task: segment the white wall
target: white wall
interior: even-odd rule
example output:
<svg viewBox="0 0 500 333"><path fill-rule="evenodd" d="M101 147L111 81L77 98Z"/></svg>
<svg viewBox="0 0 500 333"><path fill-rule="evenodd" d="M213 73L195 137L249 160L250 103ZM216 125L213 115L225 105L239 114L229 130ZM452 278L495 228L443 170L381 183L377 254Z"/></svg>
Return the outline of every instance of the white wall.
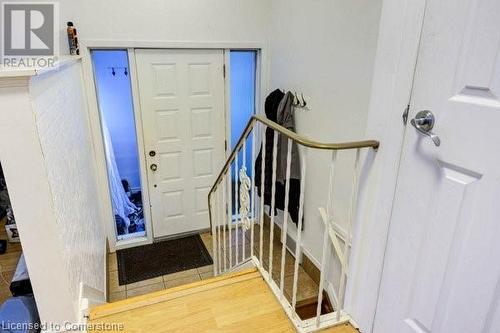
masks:
<svg viewBox="0 0 500 333"><path fill-rule="evenodd" d="M270 41L271 48L270 89L279 88L303 93L310 107L307 111L299 109L295 112L297 132L308 137L327 142L354 141L364 139L377 139L365 137L365 128L367 122L382 0L359 0L353 1L331 0L302 1L298 0L273 0ZM319 265L322 253L322 239L324 228L317 208L327 206L329 165L331 154L324 151L314 151L308 150L303 240L304 252ZM333 212L334 220L340 228L345 230L351 198L354 152L338 152L334 183ZM339 261L329 259L329 287L338 288L339 270ZM356 320L362 312L362 300L351 314ZM362 157L360 168L365 168L367 159ZM291 227L292 233L296 233L296 228ZM328 254L333 257L333 250Z"/></svg>
<svg viewBox="0 0 500 333"><path fill-rule="evenodd" d="M28 77L15 78L0 78L0 146L0 158L5 175L11 201L16 220L31 281L40 316L43 321L58 323L68 320L76 320L76 315L74 309L74 301L71 297L69 283L61 255L62 245L58 236L59 231L56 222L52 195L47 177L47 173L29 98L28 85Z"/></svg>
<svg viewBox="0 0 500 333"><path fill-rule="evenodd" d="M74 301L78 300L79 282L101 291L105 291L105 234L102 222L97 190L97 178L83 87L80 61L59 69L33 78L30 84L30 94L48 180L53 198L53 205L64 268L69 280L70 291Z"/></svg>
<svg viewBox="0 0 500 333"><path fill-rule="evenodd" d="M268 18L270 2L266 0L216 0L210 1L188 0L148 0L139 2L135 0L61 0L61 22L73 21L78 31L80 39L89 40L97 39L102 40L178 41L267 41ZM62 43L66 52L67 42L63 37Z"/></svg>
<svg viewBox="0 0 500 333"><path fill-rule="evenodd" d="M192 0L146 0L142 1L132 0L59 0L59 19L60 25L59 34L60 50L62 55L69 55L66 31L66 22L71 21L75 24L80 40L129 40L152 41L248 41L266 41L271 1L265 0L212 0L208 1ZM50 0L35 0L35 2L54 2ZM25 0L12 0L12 2L22 2Z"/></svg>
<svg viewBox="0 0 500 333"><path fill-rule="evenodd" d="M310 106L309 110L297 109L295 113L297 132L308 137L328 142L363 140L367 117L380 14L381 0L358 0L354 1L330 0L303 1L299 0L273 0L270 32L271 60L270 72L271 78L270 89L279 88L303 93ZM321 258L323 228L318 209L326 206L330 153L309 150L307 167L305 213L303 238L304 250L318 262ZM335 181L334 204L334 219L343 228L346 224L351 194L351 184L354 156L353 152L339 152Z"/></svg>
<svg viewBox="0 0 500 333"><path fill-rule="evenodd" d="M66 321L78 321L80 283L99 291L100 301L105 300L105 237L96 187L97 181L82 82L81 65L78 61L40 74L34 77L0 78L1 121L0 126L0 158L3 166L23 249L41 320L50 323L62 323Z"/></svg>
<svg viewBox="0 0 500 333"><path fill-rule="evenodd" d="M35 76L9 77L0 77L0 155L29 273L40 315L42 321L52 323L75 322L79 320L79 289L81 282L98 296L94 301L105 301L105 239L97 190L97 179L83 88L80 62L76 60L51 70L47 70Z"/></svg>

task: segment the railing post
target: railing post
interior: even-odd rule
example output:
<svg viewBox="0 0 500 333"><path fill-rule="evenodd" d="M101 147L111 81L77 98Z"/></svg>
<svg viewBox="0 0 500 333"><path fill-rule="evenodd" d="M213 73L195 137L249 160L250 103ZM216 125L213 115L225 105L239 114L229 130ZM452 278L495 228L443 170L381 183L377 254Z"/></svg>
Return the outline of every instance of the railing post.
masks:
<svg viewBox="0 0 500 333"><path fill-rule="evenodd" d="M288 138L287 143L287 153L286 168L285 191L284 214L284 218L281 238L282 240L281 266L280 277L280 284L281 298L285 297L284 296L284 284L285 270L286 252L287 230L288 221L289 215L288 206L289 208L289 200L290 182L292 146L293 144L292 140Z"/></svg>
<svg viewBox="0 0 500 333"><path fill-rule="evenodd" d="M212 208L213 207L212 203L214 199L213 198L212 196L209 196L208 204L209 206L209 215L212 222L211 224L212 228L211 227L212 239L212 243L213 263L213 272L215 277L217 274L217 266L216 245L216 240L215 242L216 235L215 222L213 216L215 212Z"/></svg>
<svg viewBox="0 0 500 333"><path fill-rule="evenodd" d="M217 197L217 212L218 210L217 217L217 247L218 269L220 275L222 272L222 264L221 243L221 230L222 211L222 207L223 203L221 202L221 198L222 186L216 191Z"/></svg>
<svg viewBox="0 0 500 333"><path fill-rule="evenodd" d="M273 258L274 232L274 222L275 216L274 212L275 208L275 203L276 181L277 157L278 131L274 131L273 142L273 149L272 172L271 197L271 205L270 212L271 210L270 223L270 233L269 256L269 278L272 279Z"/></svg>
<svg viewBox="0 0 500 333"><path fill-rule="evenodd" d="M227 183L227 195L228 199L227 206L227 213L228 217L227 221L228 229L228 237L229 257L229 268L233 267L232 266L232 232L232 223L233 219L232 210L232 182L231 167L229 167L227 177L226 179Z"/></svg>
<svg viewBox="0 0 500 333"><path fill-rule="evenodd" d="M333 188L335 173L335 167L337 152L333 150L330 166L329 184L328 191L328 195L326 209L326 214L327 218L324 222L325 227L323 237L323 249L321 265L320 274L320 279L319 283L317 304L316 317L316 326L319 327L320 323L321 310L323 298L323 294L325 274L327 269L327 241L329 237L329 220L333 213Z"/></svg>
<svg viewBox="0 0 500 333"><path fill-rule="evenodd" d="M303 222L304 204L305 183L307 160L307 148L303 148L305 149L301 155L301 171L300 188L299 211L297 231L297 238L295 254L295 261L293 282L292 297L292 308L295 309L297 300L297 291L298 275L299 263L301 256L301 239Z"/></svg>
<svg viewBox="0 0 500 333"><path fill-rule="evenodd" d="M259 250L259 261L262 268L263 262L263 234L264 216L265 194L265 169L266 147L266 126L262 125L262 144L261 167L261 186L260 209L260 227Z"/></svg>
<svg viewBox="0 0 500 333"><path fill-rule="evenodd" d="M224 271L227 271L227 259L226 242L227 238L226 237L227 217L226 188L227 187L226 178L224 178L221 183L222 184L221 188L222 194L222 199L223 221L223 234L222 239L223 245L222 243L223 249L223 256L224 264L223 262Z"/></svg>
<svg viewBox="0 0 500 333"><path fill-rule="evenodd" d="M252 179L251 188L251 231L250 229L251 234L250 245L251 253L251 257L255 256L254 255L254 230L256 210L255 189L255 169L256 137L257 131L255 127L252 133L252 142L251 175Z"/></svg>
<svg viewBox="0 0 500 333"><path fill-rule="evenodd" d="M246 226L242 224L241 228L242 232L242 261L244 261L246 256L245 250L246 236ZM242 168L246 168L246 139L243 143L242 154ZM241 200L240 202L240 221L243 221L243 217L241 215ZM241 199L241 192L240 194L240 201ZM241 187L241 183L240 181L240 185Z"/></svg>
<svg viewBox="0 0 500 333"><path fill-rule="evenodd" d="M352 192L349 213L348 218L348 222L346 230L346 234L343 254L344 256L344 265L342 265L342 272L340 277L339 290L339 305L343 308L344 306L346 284L346 280L348 269L349 249L351 238L351 231L352 223L354 216L357 199L358 185L358 169L360 153L359 147L356 151L356 154L354 168L352 182ZM340 320L341 311L342 309L338 309L337 319Z"/></svg>
<svg viewBox="0 0 500 333"><path fill-rule="evenodd" d="M235 169L234 167L235 173L235 211L236 215L235 232L235 265L239 264L239 242L238 225L240 220L239 215L239 170L238 155L239 151L237 151L235 158Z"/></svg>

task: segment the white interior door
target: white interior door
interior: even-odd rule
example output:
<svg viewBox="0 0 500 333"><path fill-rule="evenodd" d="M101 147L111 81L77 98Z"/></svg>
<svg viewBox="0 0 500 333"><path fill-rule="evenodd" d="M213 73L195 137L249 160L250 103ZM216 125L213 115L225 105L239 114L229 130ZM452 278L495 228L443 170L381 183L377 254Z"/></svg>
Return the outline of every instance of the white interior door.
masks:
<svg viewBox="0 0 500 333"><path fill-rule="evenodd" d="M151 204L153 232L155 238L170 236L209 228L207 197L214 180L224 161L224 143L225 139L224 102L223 50L169 50L150 49L136 51L136 59L146 157L148 168L148 182Z"/></svg>
<svg viewBox="0 0 500 333"><path fill-rule="evenodd" d="M489 333L500 332L500 129L500 0L428 0L410 110L410 119L420 110L430 110L437 120L432 130L442 141L438 148L430 138L417 132L411 125L407 125L377 312L374 327L374 333Z"/></svg>

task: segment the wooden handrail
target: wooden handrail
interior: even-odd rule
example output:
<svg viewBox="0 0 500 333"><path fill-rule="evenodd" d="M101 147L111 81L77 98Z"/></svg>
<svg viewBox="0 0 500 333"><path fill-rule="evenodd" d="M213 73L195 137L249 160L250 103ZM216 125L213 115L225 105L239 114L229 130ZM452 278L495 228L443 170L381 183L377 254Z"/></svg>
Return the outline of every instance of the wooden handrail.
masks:
<svg viewBox="0 0 500 333"><path fill-rule="evenodd" d="M235 156L249 135L253 128L255 123L259 122L276 131L297 143L303 146L316 149L327 150L344 150L364 148L369 148L378 149L380 144L379 141L373 140L356 141L339 143L325 143L312 140L304 136L298 134L272 121L265 117L258 115L253 115L247 124L240 138L225 163L210 191L208 197L210 198L211 195L215 190L225 174L228 170L230 165L234 160Z"/></svg>

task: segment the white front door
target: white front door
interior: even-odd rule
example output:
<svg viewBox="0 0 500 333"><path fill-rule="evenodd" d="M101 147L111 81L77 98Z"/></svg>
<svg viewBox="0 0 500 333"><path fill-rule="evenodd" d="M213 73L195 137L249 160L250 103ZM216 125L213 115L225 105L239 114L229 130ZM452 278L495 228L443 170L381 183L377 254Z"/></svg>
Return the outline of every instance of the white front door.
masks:
<svg viewBox="0 0 500 333"><path fill-rule="evenodd" d="M413 119L420 110L430 110L435 116L435 125L432 131L442 140L439 147L408 123L406 130L377 311L373 333L500 333L500 41L500 0L428 0L422 34L409 118Z"/></svg>
<svg viewBox="0 0 500 333"><path fill-rule="evenodd" d="M167 50L150 49L136 51L136 58L144 140L148 173L148 182L152 215L153 235L157 238L196 231L209 228L207 201L208 193L224 161L225 124L224 118L223 50Z"/></svg>

